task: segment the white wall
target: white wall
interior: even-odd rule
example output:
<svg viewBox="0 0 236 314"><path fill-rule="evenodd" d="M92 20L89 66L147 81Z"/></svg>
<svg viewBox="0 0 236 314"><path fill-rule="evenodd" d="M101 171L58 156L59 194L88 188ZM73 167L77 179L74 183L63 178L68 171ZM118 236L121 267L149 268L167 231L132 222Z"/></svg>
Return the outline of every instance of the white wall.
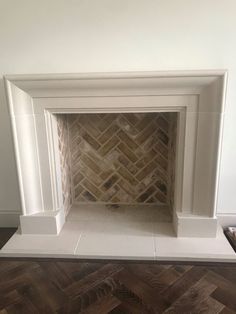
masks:
<svg viewBox="0 0 236 314"><path fill-rule="evenodd" d="M98 72L103 71L120 71L208 69L229 69L229 76L223 150L220 179L220 191L218 201L218 213L236 213L236 61L236 0L230 0L90 0L0 0L0 211L11 212L20 211L20 202L9 117L1 75L8 74L38 73Z"/></svg>

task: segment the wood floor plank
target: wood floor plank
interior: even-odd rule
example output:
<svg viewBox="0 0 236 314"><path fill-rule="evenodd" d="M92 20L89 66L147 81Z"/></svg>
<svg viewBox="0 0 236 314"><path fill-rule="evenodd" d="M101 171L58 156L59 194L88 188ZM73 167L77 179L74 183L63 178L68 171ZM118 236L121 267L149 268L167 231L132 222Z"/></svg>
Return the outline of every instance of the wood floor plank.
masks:
<svg viewBox="0 0 236 314"><path fill-rule="evenodd" d="M212 283L216 285L217 289L213 292L211 296L229 308L234 311L236 311L236 285L227 279L224 278L220 275L219 274L212 271L209 271L205 277L207 281Z"/></svg>
<svg viewBox="0 0 236 314"><path fill-rule="evenodd" d="M77 296L69 297L67 302L65 304L60 310L59 313L80 313L80 312L85 310L94 303L107 296L112 294L115 289L119 288L120 284L114 278L110 277L108 277L89 289L87 289L84 293L80 294Z"/></svg>
<svg viewBox="0 0 236 314"><path fill-rule="evenodd" d="M158 271L154 273L152 270L144 265L131 265L126 267L126 269L131 273L139 278L144 282L149 285L153 288L160 292L163 290L168 287L166 283L162 283L164 282L158 277L164 272L164 269L161 269L160 272Z"/></svg>
<svg viewBox="0 0 236 314"><path fill-rule="evenodd" d="M200 302L196 305L194 310L195 310L196 313L207 314L216 314L221 313L221 312L224 307L224 305L219 302L211 297L208 298L202 302Z"/></svg>
<svg viewBox="0 0 236 314"><path fill-rule="evenodd" d="M121 301L121 305L117 307L120 311L122 308L124 312L136 314L141 314L139 313L146 314L153 314L155 313L153 309L151 308L149 304L145 304L145 302L141 299L133 292L123 285L121 285L117 290L116 288L114 292L113 290L113 295L114 295ZM114 312L116 312L115 309Z"/></svg>
<svg viewBox="0 0 236 314"><path fill-rule="evenodd" d="M29 278L28 274L24 274L9 280L6 279L2 281L0 278L0 295L3 295L19 288L26 284L30 284L31 278Z"/></svg>
<svg viewBox="0 0 236 314"><path fill-rule="evenodd" d="M235 314L236 312L232 310L227 307L224 307L220 313L221 314Z"/></svg>
<svg viewBox="0 0 236 314"><path fill-rule="evenodd" d="M8 281L23 275L27 273L32 270L32 271L36 271L36 269L39 269L39 265L36 263L33 262L29 263L25 262L23 263L19 263L18 265L14 265L14 267L10 268L3 273L1 275L1 282Z"/></svg>
<svg viewBox="0 0 236 314"><path fill-rule="evenodd" d="M107 264L102 267L94 272L88 275L80 280L75 282L67 288L66 287L65 292L71 297L75 297L81 294L84 294L85 292L99 284L102 281L114 274L118 272L123 268L121 265L117 264L118 265Z"/></svg>
<svg viewBox="0 0 236 314"><path fill-rule="evenodd" d="M81 262L77 263L69 261L58 261L57 263L60 268L71 278L75 281L79 281L81 279L103 267L105 265L102 263L96 263L92 261L88 263L89 262Z"/></svg>
<svg viewBox="0 0 236 314"><path fill-rule="evenodd" d="M57 288L50 280L45 272L41 268L33 271L29 272L28 277L29 275L29 280L34 289L41 298L46 303L47 303L52 310L55 311L61 307L67 299L65 294L63 290L61 289L57 289Z"/></svg>
<svg viewBox="0 0 236 314"><path fill-rule="evenodd" d="M0 297L0 309L3 309L8 306L15 303L19 302L20 298L19 294L18 294L17 290L14 290L10 291L10 292L3 295L3 293Z"/></svg>
<svg viewBox="0 0 236 314"><path fill-rule="evenodd" d="M181 276L170 286L166 289L162 291L162 294L172 303L192 287L207 271L205 267L192 267Z"/></svg>
<svg viewBox="0 0 236 314"><path fill-rule="evenodd" d="M15 302L15 303L8 306L6 308L8 314L32 313L36 314L40 314L40 313L36 307L33 304L30 300L24 297L22 297L17 301L19 302Z"/></svg>
<svg viewBox="0 0 236 314"><path fill-rule="evenodd" d="M108 313L116 307L121 303L117 298L111 295L108 295L100 299L94 303L86 309L85 310L81 312L81 314L85 314L104 313Z"/></svg>
<svg viewBox="0 0 236 314"><path fill-rule="evenodd" d="M33 278L30 279L30 281L28 277L28 283L18 287L17 291L23 296L29 300L30 300L39 313L43 313L48 314L53 312L53 307L48 300L49 297L51 296L49 294L48 297L43 299L43 292L42 294L40 290L40 289L37 288L37 283L36 285ZM58 307L60 306L58 303Z"/></svg>
<svg viewBox="0 0 236 314"><path fill-rule="evenodd" d="M234 265L230 266L232 267L218 267L214 266L210 267L211 271L214 271L212 272L216 273L229 281L236 285L236 266Z"/></svg>
<svg viewBox="0 0 236 314"><path fill-rule="evenodd" d="M74 282L72 278L56 263L46 262L40 262L39 264L42 269L43 269L47 276L53 284L54 283L58 288L62 288L63 289L67 287L73 283Z"/></svg>
<svg viewBox="0 0 236 314"><path fill-rule="evenodd" d="M180 313L184 314L191 313L199 313L199 303L203 302L208 299L211 293L217 288L215 285L208 282L203 278L202 278L184 294L173 303L171 307L170 307L164 312L165 314L176 313Z"/></svg>
<svg viewBox="0 0 236 314"><path fill-rule="evenodd" d="M215 299L228 307L232 310L236 311L236 296L235 291L231 291L228 289L217 288L212 295L213 299L214 297Z"/></svg>
<svg viewBox="0 0 236 314"><path fill-rule="evenodd" d="M158 276L159 281L163 283L163 285L169 286L170 285L174 283L181 275L178 271L175 270L175 266L173 266L168 269L167 269Z"/></svg>
<svg viewBox="0 0 236 314"><path fill-rule="evenodd" d="M152 288L144 282L138 278L131 274L126 270L124 270L120 272L115 276L117 280L118 280L136 294L145 304L149 304L152 309L156 310L156 313L161 313L170 305L168 301L163 297L162 297Z"/></svg>

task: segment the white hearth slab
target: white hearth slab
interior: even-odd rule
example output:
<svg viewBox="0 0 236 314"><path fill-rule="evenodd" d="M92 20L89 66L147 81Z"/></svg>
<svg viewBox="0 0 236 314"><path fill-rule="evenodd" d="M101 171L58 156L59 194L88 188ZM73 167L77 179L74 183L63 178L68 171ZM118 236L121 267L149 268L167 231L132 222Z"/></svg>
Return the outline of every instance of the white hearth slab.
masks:
<svg viewBox="0 0 236 314"><path fill-rule="evenodd" d="M67 222L64 226L62 230L59 235L43 235L21 234L20 230L18 230L2 249L0 252L9 254L10 257L12 255L17 256L56 256L60 255L67 256L71 256L75 253L76 247L81 236L81 227L79 222L74 223L72 222Z"/></svg>
<svg viewBox="0 0 236 314"><path fill-rule="evenodd" d="M153 233L154 227L153 223L145 223L141 222L137 223L123 222L120 221L116 223L108 221L103 223L96 223L88 221L85 230L82 234L75 253L77 255L84 258L107 258L109 259L116 258L124 259L155 260L155 250L154 235Z"/></svg>
<svg viewBox="0 0 236 314"><path fill-rule="evenodd" d="M224 235L222 228L218 223L218 225L216 238L201 238L195 237L191 238L187 237L176 237L172 228L171 224L165 223L160 223L155 225L155 230L154 230L156 253L156 260L170 260L176 261L180 260L189 261L219 261L223 262L232 261L236 262L236 254L233 250L231 246Z"/></svg>
<svg viewBox="0 0 236 314"><path fill-rule="evenodd" d="M111 205L99 204L95 204L75 204L70 211L69 215L67 217L67 221L89 221L93 221L102 222L107 221L115 223L121 222L122 223L145 222L145 223L152 222L172 222L172 215L168 206L166 205L139 204L131 205Z"/></svg>
<svg viewBox="0 0 236 314"><path fill-rule="evenodd" d="M161 221L159 214L155 216L160 218L152 221L148 220L152 215L152 209L147 213L148 221L141 222L141 215L138 209L134 210L133 214L133 222L126 217L131 215L128 208L124 209L122 214L122 210L116 212L117 215L109 216L107 210L103 205L99 207L95 214L94 207L87 207L87 215L84 207L77 208L76 205L70 213L60 235L21 235L19 231L14 234L0 252L0 257L37 257L60 258L99 259L154 260L181 261L203 261L236 262L236 255L224 235L219 225L216 238L176 238L171 222Z"/></svg>

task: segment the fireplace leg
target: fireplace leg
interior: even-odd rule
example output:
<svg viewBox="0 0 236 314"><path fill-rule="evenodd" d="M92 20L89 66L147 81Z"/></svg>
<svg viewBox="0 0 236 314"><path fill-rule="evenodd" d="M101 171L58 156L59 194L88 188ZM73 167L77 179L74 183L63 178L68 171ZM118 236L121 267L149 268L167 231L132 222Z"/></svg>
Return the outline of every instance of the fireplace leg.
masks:
<svg viewBox="0 0 236 314"><path fill-rule="evenodd" d="M58 210L56 211L47 211L34 214L30 215L21 215L20 217L20 221L21 233L24 234L50 234L55 235L59 234L65 222L65 217L64 210Z"/></svg>
<svg viewBox="0 0 236 314"><path fill-rule="evenodd" d="M216 237L217 227L217 217L210 217L191 214L177 212L174 215L173 221L175 230L177 235L177 237L193 237L212 238Z"/></svg>

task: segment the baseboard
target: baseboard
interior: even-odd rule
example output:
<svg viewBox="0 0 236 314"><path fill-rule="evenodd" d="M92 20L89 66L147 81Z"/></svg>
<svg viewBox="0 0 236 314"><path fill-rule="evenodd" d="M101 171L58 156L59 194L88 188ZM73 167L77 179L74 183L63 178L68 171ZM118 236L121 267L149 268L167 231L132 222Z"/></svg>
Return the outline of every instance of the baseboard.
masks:
<svg viewBox="0 0 236 314"><path fill-rule="evenodd" d="M223 213L225 214L217 214L218 220L221 226L224 227L232 226L236 226L236 213L234 214L230 213L232 214L227 214Z"/></svg>
<svg viewBox="0 0 236 314"><path fill-rule="evenodd" d="M18 227L20 222L19 221L20 212L18 211L0 211L0 227L3 228Z"/></svg>

